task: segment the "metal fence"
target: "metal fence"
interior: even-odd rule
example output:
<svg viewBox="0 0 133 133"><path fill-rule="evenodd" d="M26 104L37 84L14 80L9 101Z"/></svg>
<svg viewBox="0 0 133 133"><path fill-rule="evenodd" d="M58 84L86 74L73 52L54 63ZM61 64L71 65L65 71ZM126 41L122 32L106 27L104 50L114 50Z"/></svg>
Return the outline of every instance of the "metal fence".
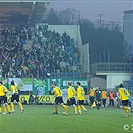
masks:
<svg viewBox="0 0 133 133"><path fill-rule="evenodd" d="M91 74L92 72L93 74L97 72L112 72L119 73L117 72L122 73L131 73L133 69L133 64L131 63L94 63L96 64L92 64L90 67Z"/></svg>

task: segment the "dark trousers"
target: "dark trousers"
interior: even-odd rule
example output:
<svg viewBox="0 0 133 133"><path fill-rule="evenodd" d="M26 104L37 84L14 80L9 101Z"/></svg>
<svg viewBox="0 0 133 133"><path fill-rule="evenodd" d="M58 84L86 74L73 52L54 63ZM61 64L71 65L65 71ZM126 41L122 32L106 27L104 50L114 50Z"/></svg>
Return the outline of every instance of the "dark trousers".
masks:
<svg viewBox="0 0 133 133"><path fill-rule="evenodd" d="M106 105L106 99L102 99L103 107L107 106Z"/></svg>
<svg viewBox="0 0 133 133"><path fill-rule="evenodd" d="M110 107L111 105L114 106L114 100L112 99L110 99Z"/></svg>
<svg viewBox="0 0 133 133"><path fill-rule="evenodd" d="M94 102L94 97L90 97L91 106Z"/></svg>

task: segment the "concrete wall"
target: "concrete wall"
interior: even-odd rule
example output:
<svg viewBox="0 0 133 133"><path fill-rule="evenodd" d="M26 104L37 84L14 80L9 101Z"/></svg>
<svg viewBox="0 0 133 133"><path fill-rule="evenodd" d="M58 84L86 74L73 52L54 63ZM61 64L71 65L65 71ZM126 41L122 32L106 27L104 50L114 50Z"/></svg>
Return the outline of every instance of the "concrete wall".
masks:
<svg viewBox="0 0 133 133"><path fill-rule="evenodd" d="M131 75L133 74L129 73L111 73L107 72L109 73L97 73L97 75L106 75L106 88L109 89L114 88L119 85L119 84L125 82L123 81L131 80Z"/></svg>
<svg viewBox="0 0 133 133"><path fill-rule="evenodd" d="M94 87L98 86L103 89L106 89L106 80L98 77L93 77L95 78L91 78L90 81L90 87Z"/></svg>
<svg viewBox="0 0 133 133"><path fill-rule="evenodd" d="M81 56L79 57L81 57L80 61L82 68L82 72L85 73L90 73L90 63L89 50L89 43L86 44L81 47L81 52L80 50Z"/></svg>
<svg viewBox="0 0 133 133"><path fill-rule="evenodd" d="M108 74L107 75L107 88L109 89L110 88L114 88L120 84L121 83L122 83L127 80L131 80L131 75L126 73L110 73Z"/></svg>
<svg viewBox="0 0 133 133"><path fill-rule="evenodd" d="M77 43L79 47L83 45L82 44L80 32L80 26L78 25L49 25L49 28L52 32L54 30L60 34L63 34L65 32L70 35L71 38L74 38L75 42Z"/></svg>

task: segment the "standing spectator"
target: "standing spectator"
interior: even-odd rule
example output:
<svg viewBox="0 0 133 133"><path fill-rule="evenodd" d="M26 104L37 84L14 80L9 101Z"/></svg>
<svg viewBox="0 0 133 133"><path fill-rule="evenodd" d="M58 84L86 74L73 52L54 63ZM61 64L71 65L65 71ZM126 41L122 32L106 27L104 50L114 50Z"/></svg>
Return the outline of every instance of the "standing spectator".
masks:
<svg viewBox="0 0 133 133"><path fill-rule="evenodd" d="M34 97L31 93L29 99L29 104L32 104L33 103L35 98Z"/></svg>
<svg viewBox="0 0 133 133"><path fill-rule="evenodd" d="M28 69L25 65L23 66L22 67L23 76L26 78L27 77L27 73Z"/></svg>
<svg viewBox="0 0 133 133"><path fill-rule="evenodd" d="M130 108L132 108L132 104L131 106L132 102L132 96L130 94L128 103Z"/></svg>
<svg viewBox="0 0 133 133"><path fill-rule="evenodd" d="M10 68L7 74L8 78L13 78L13 73L11 68Z"/></svg>
<svg viewBox="0 0 133 133"><path fill-rule="evenodd" d="M116 94L117 102L117 108L121 108L121 101L119 96L119 92L117 90Z"/></svg>
<svg viewBox="0 0 133 133"><path fill-rule="evenodd" d="M109 92L109 96L110 106L113 106L114 108L114 92L112 90Z"/></svg>

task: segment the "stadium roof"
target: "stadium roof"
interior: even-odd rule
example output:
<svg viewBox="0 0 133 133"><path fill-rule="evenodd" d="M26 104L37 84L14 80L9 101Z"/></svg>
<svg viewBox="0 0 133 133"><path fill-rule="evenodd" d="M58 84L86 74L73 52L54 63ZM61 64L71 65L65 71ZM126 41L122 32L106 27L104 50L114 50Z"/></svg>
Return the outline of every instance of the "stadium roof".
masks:
<svg viewBox="0 0 133 133"><path fill-rule="evenodd" d="M133 10L126 10L128 11L124 11L124 13L133 13Z"/></svg>
<svg viewBox="0 0 133 133"><path fill-rule="evenodd" d="M35 0L37 1L29 0L0 0L0 22L1 24L20 23L36 23L41 22L41 20L46 11L48 4L49 6L50 0Z"/></svg>

